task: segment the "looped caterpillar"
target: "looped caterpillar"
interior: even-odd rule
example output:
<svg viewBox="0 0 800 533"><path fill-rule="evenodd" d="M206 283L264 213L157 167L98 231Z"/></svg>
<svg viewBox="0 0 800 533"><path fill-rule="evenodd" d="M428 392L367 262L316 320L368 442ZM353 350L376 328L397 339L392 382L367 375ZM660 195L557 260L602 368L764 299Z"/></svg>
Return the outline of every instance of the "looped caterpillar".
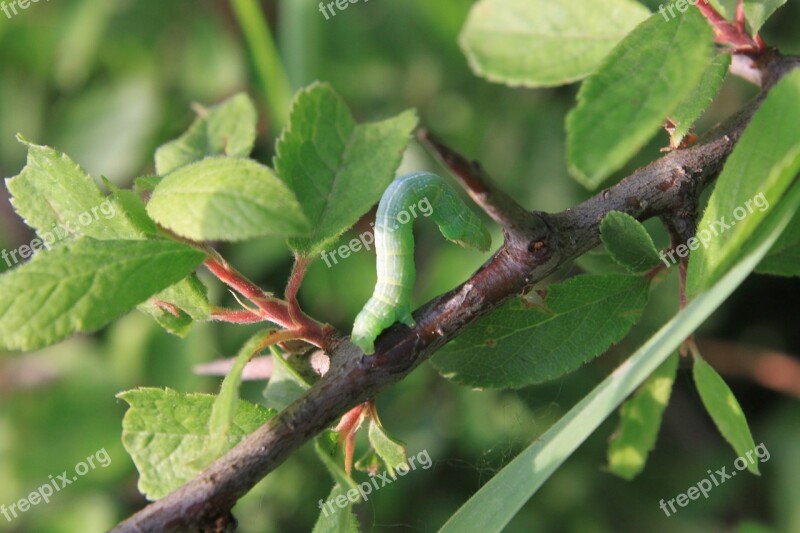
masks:
<svg viewBox="0 0 800 533"><path fill-rule="evenodd" d="M405 224L411 220L406 211L417 203L428 202L431 215L445 238L464 246L486 251L491 246L491 236L479 218L463 202L452 188L439 176L425 171L402 176L393 181L384 193L378 207L375 224L375 246L377 257L377 282L372 296L358 315L354 323L351 340L367 354L374 353L374 339L385 329L397 321L413 327L414 322L411 312L411 297L415 276L413 249L414 245L412 224Z"/></svg>

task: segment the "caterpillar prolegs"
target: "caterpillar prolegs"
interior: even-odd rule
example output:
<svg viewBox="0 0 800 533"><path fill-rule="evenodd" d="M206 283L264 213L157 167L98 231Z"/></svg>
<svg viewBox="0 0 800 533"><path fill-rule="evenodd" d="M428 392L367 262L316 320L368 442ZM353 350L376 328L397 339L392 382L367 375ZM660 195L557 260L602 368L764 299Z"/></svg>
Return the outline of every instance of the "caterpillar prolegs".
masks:
<svg viewBox="0 0 800 533"><path fill-rule="evenodd" d="M439 176L425 171L402 176L393 181L384 193L378 207L375 224L375 246L377 257L377 282L372 296L358 315L354 323L351 340L367 354L374 353L374 339L385 329L398 320L412 327L414 322L411 312L411 298L415 276L414 259L413 219L417 217L417 208L425 217L432 216L444 237L461 245L485 251L489 249L491 242L490 234L477 215L467 207L452 188Z"/></svg>

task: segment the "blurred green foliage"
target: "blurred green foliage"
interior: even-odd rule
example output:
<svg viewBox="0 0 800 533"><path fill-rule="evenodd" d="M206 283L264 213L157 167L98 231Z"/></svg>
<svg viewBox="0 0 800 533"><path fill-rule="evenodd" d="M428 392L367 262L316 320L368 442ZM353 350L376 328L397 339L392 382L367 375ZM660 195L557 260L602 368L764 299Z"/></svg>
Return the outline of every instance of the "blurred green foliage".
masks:
<svg viewBox="0 0 800 533"><path fill-rule="evenodd" d="M14 176L24 164L24 147L15 140L16 133L65 151L95 177L105 176L120 186L153 171L154 148L184 131L193 118L190 103L212 104L245 89L259 102L261 122L255 157L269 163L276 132L256 85L241 36L227 2L210 0L101 2L85 0L38 3L9 20L0 13L0 175ZM421 123L485 166L498 182L526 207L552 211L564 210L587 196L566 174L563 118L574 103L576 87L542 90L513 89L479 80L469 69L456 41L471 0L377 0L354 3L327 22L312 0L262 1L295 90L317 79L331 82L360 121L380 120L410 107L418 108ZM132 313L97 335L77 338L32 354L0 354L0 504L10 504L103 447L110 453L111 466L94 470L10 524L0 517L0 530L48 532L102 531L146 503L136 489L137 472L119 443L124 405L114 394L138 386L168 386L180 392L216 392L220 380L194 376L192 365L233 354L255 328L201 324L184 341L165 334L149 317ZM508 531L800 531L800 413L795 400L735 379L731 383L751 423L756 442L764 442L771 454L759 478L741 475L668 519L658 507L659 499L671 498L705 476L705 470L731 464L732 454L704 412L686 370L680 370L660 438L644 472L630 483L602 471L608 439L617 421L607 421L510 524ZM388 431L407 442L410 455L427 449L435 464L381 490L356 511L366 531L436 529L488 478L589 390L675 310L675 276L652 294L642 323L609 354L558 382L511 391L472 391L447 382L426 365L378 398L379 413ZM332 482L309 446L287 461L238 504L235 511L243 532L302 531L311 528ZM699 335L738 341L795 354L800 353L796 309L799 281L754 276L705 326ZM362 251L330 269L316 261L299 295L308 313L346 329L374 286L374 254ZM442 243L431 224L421 224L417 241L417 304L456 286L487 257ZM268 238L225 247L225 257L266 289L281 293L292 262L284 242ZM800 3L792 0L762 31L765 40L787 53L800 51ZM754 92L745 82L730 80L699 126L701 130L737 110ZM4 188L0 193L0 247L16 247L33 237L12 213ZM441 170L419 146L412 145L400 170ZM669 140L660 135L616 177L655 158ZM258 402L264 383L245 383L243 396ZM228 293L211 284L211 299L231 303ZM656 223L647 224L660 246L666 239ZM642 2L657 9L658 0Z"/></svg>

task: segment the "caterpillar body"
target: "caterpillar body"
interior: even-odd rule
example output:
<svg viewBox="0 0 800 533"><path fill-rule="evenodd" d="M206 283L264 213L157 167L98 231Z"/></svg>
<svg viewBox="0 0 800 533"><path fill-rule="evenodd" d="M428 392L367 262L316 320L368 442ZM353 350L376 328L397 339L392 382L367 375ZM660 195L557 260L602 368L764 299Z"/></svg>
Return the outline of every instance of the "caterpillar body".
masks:
<svg viewBox="0 0 800 533"><path fill-rule="evenodd" d="M491 236L477 215L467 207L452 188L439 176L425 171L402 176L393 181L384 193L378 207L375 224L375 246L377 257L377 282L372 296L357 316L353 328L351 340L367 354L374 353L374 341L381 332L397 321L413 327L414 322L411 312L411 297L415 278L413 229L410 223L417 215L415 210L418 206L426 217L432 216L444 237L463 246L487 251L491 244Z"/></svg>

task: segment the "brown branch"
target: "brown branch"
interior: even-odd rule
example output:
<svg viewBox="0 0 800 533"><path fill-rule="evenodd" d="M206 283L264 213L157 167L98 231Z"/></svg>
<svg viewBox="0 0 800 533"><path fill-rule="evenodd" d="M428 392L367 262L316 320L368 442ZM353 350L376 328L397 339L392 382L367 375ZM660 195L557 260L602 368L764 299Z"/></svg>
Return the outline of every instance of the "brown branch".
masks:
<svg viewBox="0 0 800 533"><path fill-rule="evenodd" d="M259 481L315 435L335 424L344 414L404 377L467 326L526 288L599 244L599 225L604 215L613 210L625 212L641 220L674 212L696 199L705 187L714 180L762 99L762 95L723 125L711 131L692 147L672 152L577 206L557 214L529 213L518 219L514 208L484 179L482 173L466 172L461 176L474 198L506 225L506 241L490 260L462 285L428 303L414 313L416 325L412 328L397 323L377 338L375 355L366 356L346 338L333 339L328 351L331 357L330 370L300 398L181 488L135 514L116 528L117 532L208 530L228 523L231 507ZM784 73L798 65L798 60L776 55L762 65L765 91Z"/></svg>

